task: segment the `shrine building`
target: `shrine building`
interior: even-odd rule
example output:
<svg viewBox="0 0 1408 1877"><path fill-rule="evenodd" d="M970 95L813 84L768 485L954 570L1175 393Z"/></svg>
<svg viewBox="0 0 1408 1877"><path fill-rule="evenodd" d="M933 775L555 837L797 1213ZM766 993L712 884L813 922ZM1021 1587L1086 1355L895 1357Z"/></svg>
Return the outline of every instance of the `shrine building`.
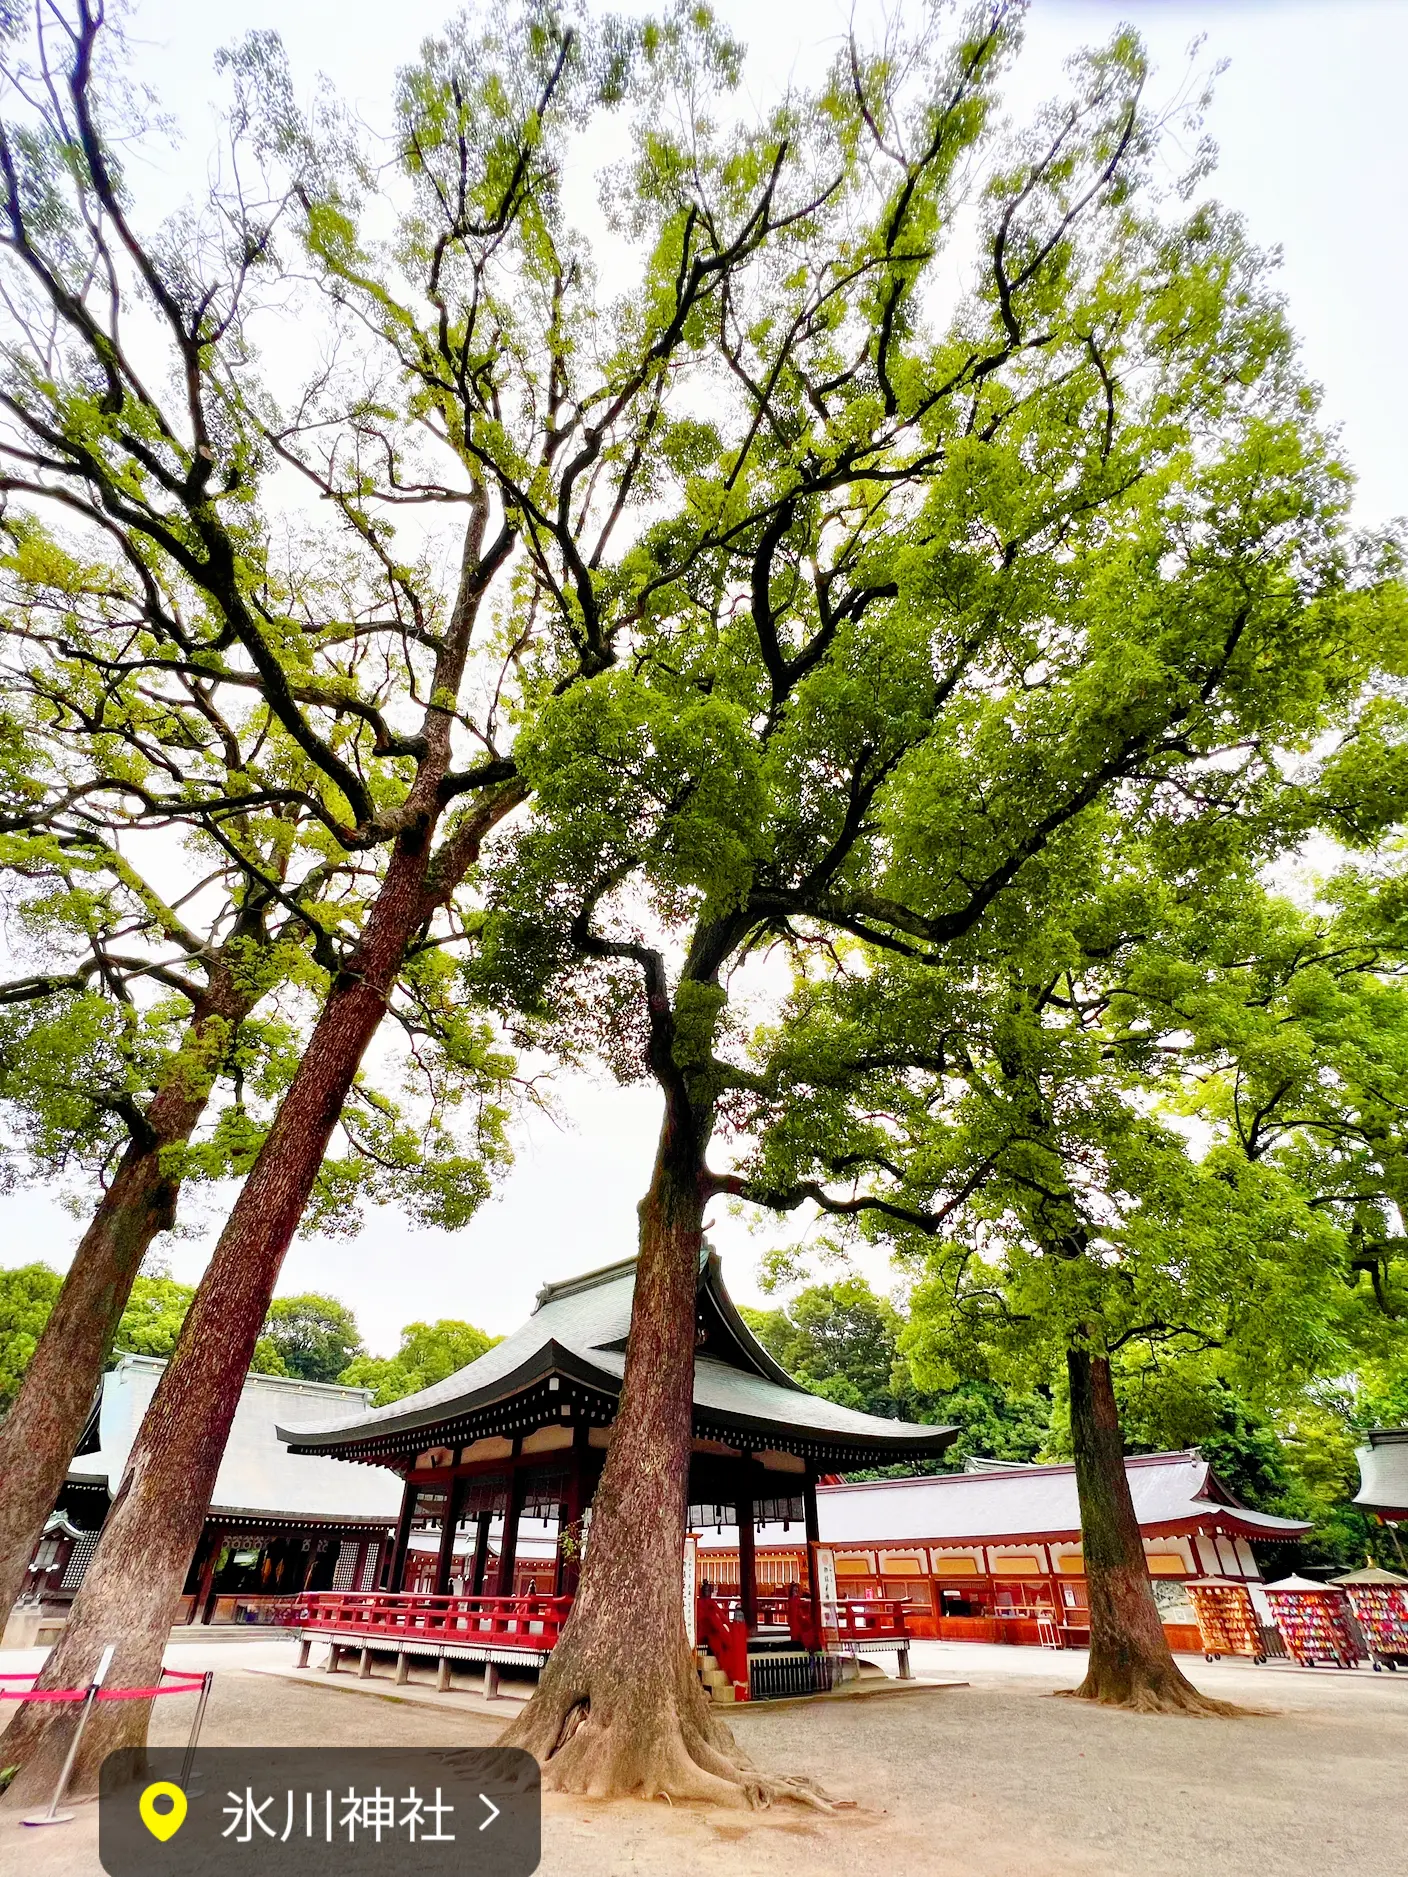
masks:
<svg viewBox="0 0 1408 1877"><path fill-rule="evenodd" d="M355 1473L330 1461L295 1457L275 1430L368 1406L370 1390L251 1373L242 1391L209 1508L175 1621L203 1623L258 1622L278 1599L296 1591L378 1585L391 1549L400 1494L395 1476L377 1468ZM161 1359L124 1353L106 1374L56 1505L30 1563L6 1638L12 1646L48 1637L65 1619L101 1533L130 1450L166 1364Z"/></svg>
<svg viewBox="0 0 1408 1877"><path fill-rule="evenodd" d="M844 1597L904 1597L908 1627L916 1636L954 1640L1083 1647L1089 1637L1089 1613L1074 1467L970 1460L965 1470L925 1477L824 1484L817 1495L821 1563ZM1197 1450L1128 1456L1125 1465L1146 1560L1171 1647L1196 1651L1202 1646L1187 1588L1204 1581L1245 1583L1259 1607L1261 1574L1252 1546L1298 1541L1311 1525L1243 1507ZM724 1585L737 1583L738 1555L734 1534L722 1530L702 1536L699 1570ZM786 1580L800 1568L801 1556L786 1534L775 1528L757 1535L756 1551L769 1580Z"/></svg>
<svg viewBox="0 0 1408 1877"><path fill-rule="evenodd" d="M367 1673L376 1650L394 1653L403 1679L408 1656L438 1660L446 1685L451 1662L542 1664L570 1605L621 1387L635 1282L634 1258L542 1289L529 1322L454 1376L388 1406L278 1429L291 1454L393 1469L405 1482L395 1540L378 1597L295 1598L284 1617L305 1639L328 1639L333 1669L341 1649L356 1650ZM830 1686L830 1657L891 1647L909 1667L902 1599L873 1599L855 1619L818 1553L817 1488L819 1477L937 1459L957 1432L858 1413L807 1391L773 1360L749 1330L725 1290L717 1255L705 1248L699 1266L689 1522L696 1531L724 1524L739 1531L744 1568L733 1597L713 1597L705 1575L692 1585L693 1545L684 1559L686 1616L721 1699ZM758 1525L796 1534L796 1571L785 1586L759 1585L752 1537Z"/></svg>

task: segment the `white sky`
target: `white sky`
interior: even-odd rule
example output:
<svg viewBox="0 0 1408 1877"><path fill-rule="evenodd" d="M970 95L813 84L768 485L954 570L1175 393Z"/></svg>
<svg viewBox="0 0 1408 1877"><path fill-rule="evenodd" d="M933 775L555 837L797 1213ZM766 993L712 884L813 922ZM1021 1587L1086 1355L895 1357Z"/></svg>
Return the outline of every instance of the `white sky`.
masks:
<svg viewBox="0 0 1408 1877"><path fill-rule="evenodd" d="M1246 214L1256 240L1284 250L1283 282L1311 373L1324 385L1329 418L1343 426L1346 454L1361 475L1360 518L1371 523L1408 510L1408 378L1399 359L1401 309L1408 300L1408 111L1403 110L1402 75L1408 63L1408 0L1033 0L1026 50L1007 96L1016 115L1058 87L1062 59L1127 19L1141 30L1159 68L1156 96L1179 90L1191 40L1206 34L1199 65L1228 60L1207 126L1222 151L1215 193ZM505 1333L525 1318L539 1284L633 1252L636 1205L648 1178L659 1111L654 1091L581 1078L559 1088L568 1128L533 1120L502 1193L459 1235L411 1229L395 1214L379 1214L357 1240L295 1241L279 1290L331 1290L355 1310L370 1348L389 1353L405 1321L454 1315ZM142 75L183 126L190 188L200 188L213 139L214 53L250 28L274 27L284 36L301 91L322 71L376 124L383 119L391 74L448 14L443 0L238 0L200 8L185 0L136 0L130 27ZM828 57L853 11L840 0L715 0L717 14L751 47L749 93L763 103L791 78L805 82ZM33 1190L0 1198L0 1262L66 1264L81 1227L52 1198ZM754 1267L769 1238L757 1238L719 1202L710 1225L736 1299L760 1303ZM212 1242L208 1232L166 1245L174 1275L194 1282ZM885 10L874 0L855 0L860 33ZM218 1225L222 1195L209 1195L199 1209Z"/></svg>

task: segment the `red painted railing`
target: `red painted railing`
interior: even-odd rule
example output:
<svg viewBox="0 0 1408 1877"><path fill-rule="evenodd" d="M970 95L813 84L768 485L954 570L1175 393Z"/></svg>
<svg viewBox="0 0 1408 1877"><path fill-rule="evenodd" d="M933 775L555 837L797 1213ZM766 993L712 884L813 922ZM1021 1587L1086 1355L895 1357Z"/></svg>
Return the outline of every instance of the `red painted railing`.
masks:
<svg viewBox="0 0 1408 1877"><path fill-rule="evenodd" d="M329 1591L284 1599L275 1608L272 1620L284 1626L317 1631L352 1633L389 1648L408 1642L515 1646L534 1651L548 1651L555 1645L573 1603L571 1596L545 1596L534 1593L508 1597L422 1595L417 1593Z"/></svg>
<svg viewBox="0 0 1408 1877"><path fill-rule="evenodd" d="M740 1618L730 1618L726 1604L706 1594L697 1600L697 1633L700 1644L712 1654L733 1685L736 1699L747 1700L749 1691L748 1630Z"/></svg>
<svg viewBox="0 0 1408 1877"><path fill-rule="evenodd" d="M571 1596L433 1596L416 1593L329 1591L282 1599L271 1608L271 1620L285 1627L354 1635L389 1649L408 1642L505 1646L546 1653L554 1647L573 1603ZM756 1601L757 1629L785 1630L799 1646L808 1648L906 1643L910 1637L904 1600L858 1599L823 1604L821 1638L815 1635L809 1599L795 1593L787 1597L762 1597ZM735 1599L699 1598L698 1636L736 1683L747 1687L747 1632L737 1613Z"/></svg>
<svg viewBox="0 0 1408 1877"><path fill-rule="evenodd" d="M827 1643L858 1644L881 1641L903 1643L911 1639L907 1621L907 1602L902 1599L857 1599L823 1604L823 1624Z"/></svg>
<svg viewBox="0 0 1408 1877"><path fill-rule="evenodd" d="M903 1599L853 1599L822 1603L822 1636L816 1638L810 1597L796 1590L788 1596L759 1596L755 1601L756 1631L786 1630L792 1640L805 1647L823 1647L837 1643L894 1642L898 1644L912 1639L907 1620L908 1603ZM736 1592L719 1597L700 1600L701 1610L705 1601L712 1601L734 1620L741 1616L741 1602Z"/></svg>
<svg viewBox="0 0 1408 1877"><path fill-rule="evenodd" d="M760 1630L771 1628L789 1628L794 1601L786 1595L776 1596L759 1596L755 1600L756 1627ZM736 1594L731 1601L740 1607Z"/></svg>
<svg viewBox="0 0 1408 1877"><path fill-rule="evenodd" d="M759 1596L755 1599L755 1634L770 1631L785 1631L791 1641L803 1648L818 1649L824 1646L817 1632L810 1598L794 1586L787 1594ZM727 1592L715 1599L733 1620L741 1620L742 1606L738 1592Z"/></svg>

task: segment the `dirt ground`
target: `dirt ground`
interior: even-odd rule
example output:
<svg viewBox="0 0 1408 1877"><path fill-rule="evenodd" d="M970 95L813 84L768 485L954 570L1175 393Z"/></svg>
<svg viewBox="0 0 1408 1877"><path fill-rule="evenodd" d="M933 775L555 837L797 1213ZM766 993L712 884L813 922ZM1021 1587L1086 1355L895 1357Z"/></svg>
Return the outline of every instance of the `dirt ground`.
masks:
<svg viewBox="0 0 1408 1877"><path fill-rule="evenodd" d="M1161 1719L1095 1710L1053 1696L1078 1678L1082 1658L1026 1650L931 1644L915 1651L920 1677L968 1680L966 1686L851 1701L739 1710L735 1724L739 1740L760 1764L809 1774L851 1807L826 1818L784 1806L762 1814L641 1803L601 1805L548 1797L544 1819L544 1877L677 1877L680 1872L757 1877L1125 1877L1405 1877L1408 1852L1408 1676L1187 1662L1184 1666L1207 1691L1274 1711L1234 1721ZM260 1644L170 1652L171 1666L217 1669L204 1744L488 1745L504 1716L393 1699L388 1685L290 1681L262 1672L291 1660L291 1646ZM27 1831L0 1806L0 1872L5 1877L95 1877L96 1806L85 1804L73 1824L42 1833ZM153 1738L174 1744L185 1737L184 1703L170 1702Z"/></svg>

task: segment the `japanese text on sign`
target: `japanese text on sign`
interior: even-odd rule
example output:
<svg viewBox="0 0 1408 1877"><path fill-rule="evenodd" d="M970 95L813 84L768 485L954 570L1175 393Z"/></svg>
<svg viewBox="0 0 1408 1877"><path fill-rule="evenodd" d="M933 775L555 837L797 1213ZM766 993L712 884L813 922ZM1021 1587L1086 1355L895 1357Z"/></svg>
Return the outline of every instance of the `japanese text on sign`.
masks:
<svg viewBox="0 0 1408 1877"><path fill-rule="evenodd" d="M539 1862L539 1769L531 1756L512 1749L211 1749L197 1750L186 1782L179 1750L119 1751L104 1763L100 1787L99 1850L102 1867L114 1877L294 1877L488 1877L529 1877Z"/></svg>

